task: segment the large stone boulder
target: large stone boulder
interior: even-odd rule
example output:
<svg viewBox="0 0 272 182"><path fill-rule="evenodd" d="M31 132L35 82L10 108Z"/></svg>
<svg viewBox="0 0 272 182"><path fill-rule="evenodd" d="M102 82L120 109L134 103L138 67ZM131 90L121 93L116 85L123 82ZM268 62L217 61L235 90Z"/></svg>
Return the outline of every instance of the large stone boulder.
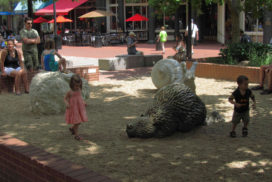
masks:
<svg viewBox="0 0 272 182"><path fill-rule="evenodd" d="M186 85L175 82L164 87L159 90L156 94L152 104L150 108L140 117L136 119L131 121L127 124L126 131L128 136L131 137L147 138L150 137L165 137L173 134L177 131L183 132L187 132L199 126L206 124L206 108L204 104L199 97L192 92Z"/></svg>
<svg viewBox="0 0 272 182"><path fill-rule="evenodd" d="M70 89L69 85L70 79L73 74L74 73L66 74L58 72L44 72L37 74L32 80L30 86L30 100L31 110L33 113L42 114L55 114L60 113L65 111L65 107L64 98L65 95ZM84 100L88 99L89 97L90 91L90 87L88 83L85 79L82 79L83 83L82 94Z"/></svg>
<svg viewBox="0 0 272 182"><path fill-rule="evenodd" d="M179 83L187 85L195 94L195 81L194 83L195 77L195 70L198 62L194 62L192 66L189 70L186 67L186 62L182 62L180 63L177 61L173 59L163 59L156 63L154 67L152 69L151 75L153 84L159 89L165 86L176 82Z"/></svg>

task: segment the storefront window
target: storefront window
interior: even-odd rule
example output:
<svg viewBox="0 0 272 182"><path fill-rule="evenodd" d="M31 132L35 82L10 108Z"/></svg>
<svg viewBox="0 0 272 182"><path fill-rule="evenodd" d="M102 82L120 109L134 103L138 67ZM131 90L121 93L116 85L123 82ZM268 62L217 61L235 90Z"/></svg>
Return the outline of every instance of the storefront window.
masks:
<svg viewBox="0 0 272 182"><path fill-rule="evenodd" d="M164 26L168 29L175 29L175 24L176 18L175 14L169 15L165 15L160 13L162 12L155 11L155 25L156 29L160 29L163 25ZM179 29L181 30L186 28L186 4L180 6L178 11L179 13L178 20L179 18Z"/></svg>
<svg viewBox="0 0 272 182"><path fill-rule="evenodd" d="M125 8L125 18L127 19L135 15L135 14L139 14L145 17L149 17L147 15L147 6L144 4L140 4L138 5L126 5ZM143 30L147 30L147 22L145 21L136 21L134 22L126 22L126 27L125 27L127 31L132 30L139 31Z"/></svg>
<svg viewBox="0 0 272 182"><path fill-rule="evenodd" d="M149 1L147 0L127 0L124 2L129 3L147 3Z"/></svg>

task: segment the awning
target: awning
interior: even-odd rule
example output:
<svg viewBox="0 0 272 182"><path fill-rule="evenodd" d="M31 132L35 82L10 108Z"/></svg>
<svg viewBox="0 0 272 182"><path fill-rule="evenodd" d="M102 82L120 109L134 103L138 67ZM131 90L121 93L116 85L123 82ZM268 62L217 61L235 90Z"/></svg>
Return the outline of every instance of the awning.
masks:
<svg viewBox="0 0 272 182"><path fill-rule="evenodd" d="M35 19L34 18L33 23L47 23L48 21L48 20L42 17L39 17Z"/></svg>
<svg viewBox="0 0 272 182"><path fill-rule="evenodd" d="M135 15L127 19L126 18L126 22L133 21L148 21L148 18L145 17L139 14L135 14Z"/></svg>
<svg viewBox="0 0 272 182"><path fill-rule="evenodd" d="M72 20L64 17L60 15L56 18L56 22L59 23L72 22ZM48 23L54 23L54 19L51 19L53 20L48 21Z"/></svg>
<svg viewBox="0 0 272 182"><path fill-rule="evenodd" d="M93 11L92 11L81 16L78 18L94 18L101 17L111 16L115 15L111 12L104 11L100 10L95 10Z"/></svg>
<svg viewBox="0 0 272 182"><path fill-rule="evenodd" d="M44 2L40 0L36 1L33 1L33 10L36 11L45 7L53 3L53 0L51 0ZM21 13L27 13L28 7L27 8L27 3L25 3L19 2L16 6L14 10L15 15L16 14Z"/></svg>
<svg viewBox="0 0 272 182"><path fill-rule="evenodd" d="M11 12L0 12L0 15L13 15L13 13Z"/></svg>
<svg viewBox="0 0 272 182"><path fill-rule="evenodd" d="M59 15L67 15L69 11L73 10L74 9L84 3L88 1L89 0L79 0L75 1L69 0L58 0L56 3L56 14ZM53 4L50 5L42 9L38 10L35 14L36 15L53 15Z"/></svg>
<svg viewBox="0 0 272 182"><path fill-rule="evenodd" d="M19 13L11 12L0 12L0 16L9 15L23 15L24 13L17 12Z"/></svg>

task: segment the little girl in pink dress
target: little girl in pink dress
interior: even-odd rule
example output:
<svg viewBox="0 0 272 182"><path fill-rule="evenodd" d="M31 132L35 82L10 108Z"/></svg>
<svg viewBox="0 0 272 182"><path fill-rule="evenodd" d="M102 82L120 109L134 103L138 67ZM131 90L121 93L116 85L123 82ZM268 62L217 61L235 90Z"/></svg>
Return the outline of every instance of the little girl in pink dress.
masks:
<svg viewBox="0 0 272 182"><path fill-rule="evenodd" d="M82 81L78 74L76 74L71 77L70 83L70 87L71 89L65 96L64 101L66 105L66 111L65 115L66 123L69 124L73 124L73 126L69 128L70 132L74 135L76 140L80 140L82 139L78 134L78 128L80 124L80 123L85 122L88 120L85 108L86 104L83 99L81 94L82 86Z"/></svg>

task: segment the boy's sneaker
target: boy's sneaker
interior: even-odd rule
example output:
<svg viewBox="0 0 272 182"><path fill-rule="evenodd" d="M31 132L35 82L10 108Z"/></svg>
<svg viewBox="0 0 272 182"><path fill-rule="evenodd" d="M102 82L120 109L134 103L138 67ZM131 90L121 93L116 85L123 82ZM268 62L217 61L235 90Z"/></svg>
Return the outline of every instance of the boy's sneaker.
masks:
<svg viewBox="0 0 272 182"><path fill-rule="evenodd" d="M244 127L242 130L242 136L245 137L248 135L248 129Z"/></svg>
<svg viewBox="0 0 272 182"><path fill-rule="evenodd" d="M236 136L236 132L235 131L231 131L230 133L230 137L235 138Z"/></svg>

